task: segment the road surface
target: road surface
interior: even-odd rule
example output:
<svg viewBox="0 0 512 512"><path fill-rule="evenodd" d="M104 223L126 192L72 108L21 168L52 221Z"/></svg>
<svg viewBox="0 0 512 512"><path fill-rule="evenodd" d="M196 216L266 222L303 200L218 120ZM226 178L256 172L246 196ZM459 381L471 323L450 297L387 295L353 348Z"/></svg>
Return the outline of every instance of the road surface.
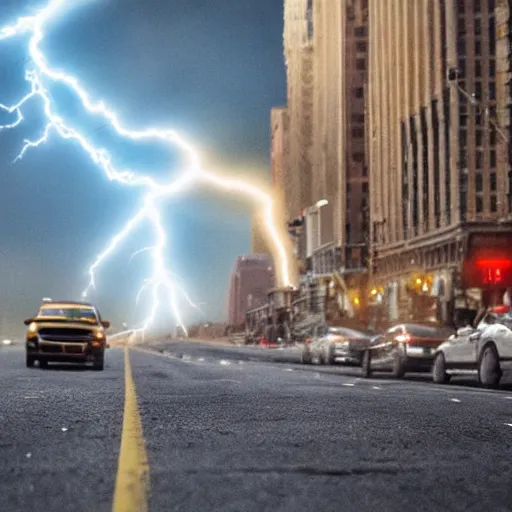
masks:
<svg viewBox="0 0 512 512"><path fill-rule="evenodd" d="M130 349L127 368L123 349L109 349L104 372L83 371L65 365L45 370L24 368L23 351L18 347L0 348L0 479L1 511L101 511L120 510L129 496L127 482L139 469L142 476L149 468L149 493L141 483L135 497L147 501L150 511L400 511L404 510L497 511L512 510L512 391L486 391L464 386L435 386L427 382L359 379L356 371L344 375L337 369L306 367L247 356L252 349L239 349L242 357L227 356L222 348L182 343L178 357ZM137 436L144 436L145 446L137 443Z"/></svg>

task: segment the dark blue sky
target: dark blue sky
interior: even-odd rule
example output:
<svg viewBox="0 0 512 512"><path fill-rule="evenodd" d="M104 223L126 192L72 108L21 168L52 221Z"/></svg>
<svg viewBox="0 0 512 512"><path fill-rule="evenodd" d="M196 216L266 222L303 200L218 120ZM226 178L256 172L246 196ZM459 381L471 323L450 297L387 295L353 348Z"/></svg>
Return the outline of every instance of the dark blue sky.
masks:
<svg viewBox="0 0 512 512"><path fill-rule="evenodd" d="M52 64L76 75L94 96L105 100L129 126L173 126L198 145L205 162L230 174L249 173L264 177L268 174L269 132L269 109L285 102L285 81L282 51L282 2L278 0L111 0L94 0L81 3L56 20L43 46ZM44 124L36 103L25 110L28 119L14 131L0 131L0 333L13 334L11 325L32 314L42 297L77 297L87 281L87 266L133 212L139 203L143 192L110 183L77 145L60 140L55 134L47 145L28 153L22 162L11 164L25 137L38 137ZM249 250L250 228L249 211L243 202L225 201L224 196L203 191L165 206L166 225L170 236L168 256L196 301L202 303L208 319L224 317L228 277L236 256ZM149 303L143 299L136 313L134 299L143 279L150 275L149 258L143 254L128 263L131 253L149 242L147 230L142 230L122 247L98 273L98 289L94 298L106 315L115 321L141 319ZM53 90L56 105L101 146L107 147L121 164L135 164L155 172L167 159L160 146L122 144L102 128L103 120L86 118L66 91ZM11 103L28 88L24 80L26 38L0 42L0 103ZM0 19L2 25L42 4L5 0L0 4ZM0 112L0 124L11 120Z"/></svg>

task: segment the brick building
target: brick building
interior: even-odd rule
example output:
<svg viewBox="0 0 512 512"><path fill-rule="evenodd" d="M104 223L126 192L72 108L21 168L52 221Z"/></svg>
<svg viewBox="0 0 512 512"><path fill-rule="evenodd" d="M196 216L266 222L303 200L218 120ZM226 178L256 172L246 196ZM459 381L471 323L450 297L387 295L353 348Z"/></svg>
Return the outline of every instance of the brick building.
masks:
<svg viewBox="0 0 512 512"><path fill-rule="evenodd" d="M245 320L245 314L248 310L259 307L267 302L267 294L269 290L275 286L275 283L272 258L266 254L253 254L246 256L241 256L237 258L230 280L228 303L228 323L232 326L239 326L244 324Z"/></svg>

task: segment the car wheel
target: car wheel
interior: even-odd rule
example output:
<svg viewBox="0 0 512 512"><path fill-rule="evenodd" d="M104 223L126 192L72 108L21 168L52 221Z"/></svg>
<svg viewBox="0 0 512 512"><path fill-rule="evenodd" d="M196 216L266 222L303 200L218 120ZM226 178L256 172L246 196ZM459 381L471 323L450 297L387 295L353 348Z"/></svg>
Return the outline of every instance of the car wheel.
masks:
<svg viewBox="0 0 512 512"><path fill-rule="evenodd" d="M40 358L39 362L39 366L41 369L45 369L48 368L48 361L43 359L42 361Z"/></svg>
<svg viewBox="0 0 512 512"><path fill-rule="evenodd" d="M489 344L484 347L479 360L478 369L478 381L480 386L487 388L493 389L497 388L501 379L502 373L500 366L498 354L494 344Z"/></svg>
<svg viewBox="0 0 512 512"><path fill-rule="evenodd" d="M325 350L325 353L323 357L323 363L326 365L333 365L334 363L334 358L331 352L330 348L329 348Z"/></svg>
<svg viewBox="0 0 512 512"><path fill-rule="evenodd" d="M311 357L306 355L304 351L302 351L301 354L301 364L311 364Z"/></svg>
<svg viewBox="0 0 512 512"><path fill-rule="evenodd" d="M103 371L104 369L104 354L100 355L102 356L96 356L96 357L93 362L93 370L98 371Z"/></svg>
<svg viewBox="0 0 512 512"><path fill-rule="evenodd" d="M35 360L34 356L26 354L26 367L31 368L34 366Z"/></svg>
<svg viewBox="0 0 512 512"><path fill-rule="evenodd" d="M405 366L406 358L404 346L401 343L396 349L392 366L392 376L397 379L402 379L405 374Z"/></svg>
<svg viewBox="0 0 512 512"><path fill-rule="evenodd" d="M361 366L362 368L362 377L365 378L370 378L372 374L371 363L371 351L369 350L365 350L363 354L362 362Z"/></svg>
<svg viewBox="0 0 512 512"><path fill-rule="evenodd" d="M451 376L446 373L446 369L445 358L444 354L441 352L435 357L432 369L432 374L433 382L437 384L445 384L449 383Z"/></svg>

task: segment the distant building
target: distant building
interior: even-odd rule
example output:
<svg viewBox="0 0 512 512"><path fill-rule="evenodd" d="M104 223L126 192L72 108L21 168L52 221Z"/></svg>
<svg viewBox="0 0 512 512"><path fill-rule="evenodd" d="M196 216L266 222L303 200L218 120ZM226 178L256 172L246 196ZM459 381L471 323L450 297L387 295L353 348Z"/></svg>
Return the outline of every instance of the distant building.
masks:
<svg viewBox="0 0 512 512"><path fill-rule="evenodd" d="M239 256L236 261L230 280L228 306L228 323L233 326L242 325L245 320L245 314L247 310L258 307L265 304L267 300L267 293L273 287L275 282L272 257L266 254L253 254L245 256Z"/></svg>
<svg viewBox="0 0 512 512"><path fill-rule="evenodd" d="M315 237L317 246L339 248L340 254L336 266L352 271L362 269L369 230L369 185L365 151L365 115L366 97L365 84L368 66L368 0L318 0L313 3L314 49L313 164L311 205L325 199L329 203L317 212L320 235ZM333 269L324 269L322 274Z"/></svg>
<svg viewBox="0 0 512 512"><path fill-rule="evenodd" d="M287 93L288 103L287 114L289 125L289 156L287 164L290 170L286 199L288 212L291 218L299 216L304 208L311 204L312 154L313 141L312 136L313 84L313 38L312 15L312 0L285 0L284 7L284 50L287 78Z"/></svg>
<svg viewBox="0 0 512 512"><path fill-rule="evenodd" d="M446 321L454 309L477 308L474 289L506 288L512 284L512 276L502 276L501 262L488 255L492 251L508 258L512 235L512 195L510 102L511 36L510 1L484 0L408 0L401 2L370 1L368 119L371 129L369 141L371 195L372 261L371 269L373 289L389 319L406 318L426 296L434 300L436 318ZM476 269L471 266L476 261L486 265Z"/></svg>
<svg viewBox="0 0 512 512"><path fill-rule="evenodd" d="M279 211L286 221L298 216L298 212L292 210L290 203L290 198L293 194L292 180L293 178L289 163L289 118L287 108L279 107L271 108L271 123L270 127L271 139L270 149L271 169L272 185Z"/></svg>
<svg viewBox="0 0 512 512"><path fill-rule="evenodd" d="M252 217L251 236L251 254L271 254L268 245L267 240L267 236L260 212L256 212Z"/></svg>

